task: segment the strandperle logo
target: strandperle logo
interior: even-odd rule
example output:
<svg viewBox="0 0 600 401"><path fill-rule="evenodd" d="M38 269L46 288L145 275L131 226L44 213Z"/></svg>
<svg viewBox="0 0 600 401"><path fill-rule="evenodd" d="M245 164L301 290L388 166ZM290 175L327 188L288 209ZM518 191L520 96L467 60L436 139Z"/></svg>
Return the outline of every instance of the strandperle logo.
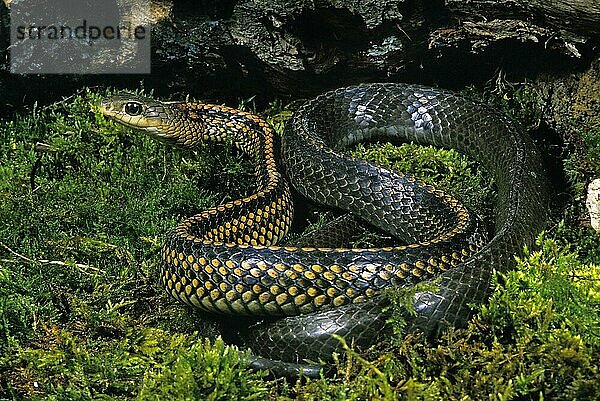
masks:
<svg viewBox="0 0 600 401"><path fill-rule="evenodd" d="M89 25L87 20L84 19L81 25L75 27L51 25L47 26L43 25L38 26L34 25L30 26L20 25L16 27L16 39L19 40L31 39L29 40L76 39L83 40L90 39L90 40L105 39L109 40L116 39L127 39L144 40L146 37L146 27L141 25L135 26L131 24L117 27L109 26L100 27L93 25ZM93 41L89 43L93 46Z"/></svg>
<svg viewBox="0 0 600 401"><path fill-rule="evenodd" d="M13 0L10 4L11 30L11 44L10 48L11 72L21 74L61 74L150 73L150 7L149 0L107 0L102 2L87 0Z"/></svg>

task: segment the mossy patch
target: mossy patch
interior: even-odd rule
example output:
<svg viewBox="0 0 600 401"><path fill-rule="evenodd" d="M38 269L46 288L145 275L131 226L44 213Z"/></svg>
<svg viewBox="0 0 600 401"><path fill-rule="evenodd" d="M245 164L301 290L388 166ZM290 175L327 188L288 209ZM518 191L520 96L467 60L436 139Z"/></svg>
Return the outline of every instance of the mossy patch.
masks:
<svg viewBox="0 0 600 401"><path fill-rule="evenodd" d="M532 250L520 260L516 271L497 276L497 290L467 330L454 330L434 344L417 337L384 339L383 343L360 354L348 347L334 377L299 381L273 380L247 370L247 355L223 344L208 316L193 312L171 300L157 283L158 250L166 233L184 217L228 199L251 192L252 167L231 148L205 146L195 151L172 149L104 119L93 106L102 96L86 90L61 102L0 123L0 265L0 399L279 399L328 400L365 399L592 399L600 397L599 269L588 230L577 237L565 237L564 230L555 228ZM429 170L424 180L431 179L486 213L490 185L471 162L450 151L383 145L360 147L355 150L370 160L406 171ZM280 130L289 113L274 105L271 121Z"/></svg>

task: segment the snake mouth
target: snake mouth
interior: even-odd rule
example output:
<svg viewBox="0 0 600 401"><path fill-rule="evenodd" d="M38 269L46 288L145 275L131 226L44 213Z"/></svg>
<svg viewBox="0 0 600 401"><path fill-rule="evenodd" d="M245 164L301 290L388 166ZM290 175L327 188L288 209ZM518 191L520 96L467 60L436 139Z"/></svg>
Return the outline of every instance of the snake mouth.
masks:
<svg viewBox="0 0 600 401"><path fill-rule="evenodd" d="M110 104L101 104L100 109L101 113L106 117L111 120L116 121L128 127L143 130L148 128L140 125L140 117L134 118L136 117L129 116L122 112L116 109Z"/></svg>

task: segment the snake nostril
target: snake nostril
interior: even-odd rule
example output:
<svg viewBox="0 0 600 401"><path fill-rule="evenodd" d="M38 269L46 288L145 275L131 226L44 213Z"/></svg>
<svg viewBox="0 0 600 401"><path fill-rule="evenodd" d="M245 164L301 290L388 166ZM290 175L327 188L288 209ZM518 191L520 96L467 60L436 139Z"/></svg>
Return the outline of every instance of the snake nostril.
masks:
<svg viewBox="0 0 600 401"><path fill-rule="evenodd" d="M100 107L105 110L109 110L112 109L110 100L106 98L104 99L102 99L100 103Z"/></svg>

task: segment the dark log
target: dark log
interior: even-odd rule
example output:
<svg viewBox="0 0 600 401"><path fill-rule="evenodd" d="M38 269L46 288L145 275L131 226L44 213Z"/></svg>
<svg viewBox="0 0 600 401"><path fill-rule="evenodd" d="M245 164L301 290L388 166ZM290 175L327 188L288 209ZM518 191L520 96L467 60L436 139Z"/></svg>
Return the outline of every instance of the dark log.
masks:
<svg viewBox="0 0 600 401"><path fill-rule="evenodd" d="M600 3L595 0L504 0L497 1L482 0L446 0L446 6L457 16L467 16L474 19L520 19L528 23L534 22L541 26L545 26L575 34L586 36L596 35L600 34Z"/></svg>
<svg viewBox="0 0 600 401"><path fill-rule="evenodd" d="M154 0L152 4L152 71L151 75L113 76L18 76L9 74L8 8L5 1L0 4L1 39L0 56L0 87L3 93L4 110L37 100L49 102L84 85L105 85L136 88L142 83L146 88L155 88L158 95L190 95L211 100L228 101L255 96L259 103L277 97L291 99L310 96L329 88L358 82L382 80L420 82L454 88L485 82L502 69L509 79L520 80L536 76L543 72L563 72L583 69L597 56L600 26L600 5L597 0L500 0L429 1L399 0L273 0L269 1L247 0L204 1L184 0Z"/></svg>
<svg viewBox="0 0 600 401"><path fill-rule="evenodd" d="M471 49L475 51L501 40L514 39L525 42L541 43L547 48L557 49L568 55L581 58L581 48L592 38L597 37L600 33L600 3L595 0L578 0L574 1L560 0L503 0L499 1L481 0L447 0L446 5L456 23L453 28L438 30L432 34L432 46L454 46L462 41L470 43Z"/></svg>

